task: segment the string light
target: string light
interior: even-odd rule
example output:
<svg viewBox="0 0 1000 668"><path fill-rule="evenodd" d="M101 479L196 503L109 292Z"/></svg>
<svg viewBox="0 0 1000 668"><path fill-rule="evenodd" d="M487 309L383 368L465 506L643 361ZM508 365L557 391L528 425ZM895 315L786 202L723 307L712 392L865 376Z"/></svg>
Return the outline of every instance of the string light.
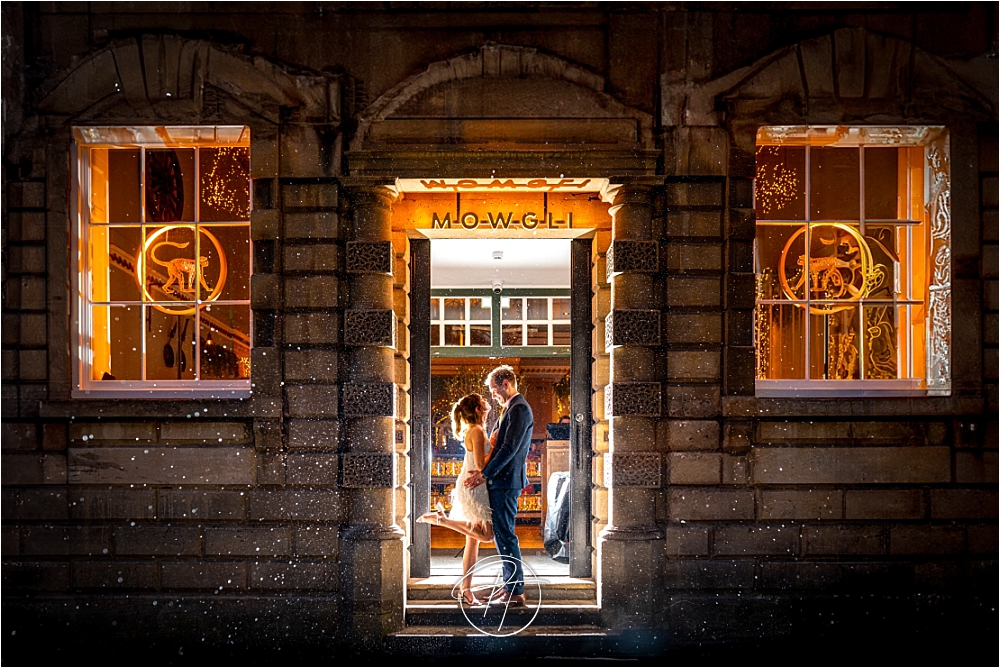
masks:
<svg viewBox="0 0 1000 668"><path fill-rule="evenodd" d="M756 182L756 203L761 213L765 215L782 208L793 201L799 196L798 187L798 170L788 166L783 162L777 162L779 146L758 146L756 152L757 163Z"/></svg>
<svg viewBox="0 0 1000 668"><path fill-rule="evenodd" d="M232 147L224 146L215 149L215 154L202 186L204 202L212 207L222 211L231 212L236 219L249 219L249 203L248 188L249 178L248 151L247 147Z"/></svg>

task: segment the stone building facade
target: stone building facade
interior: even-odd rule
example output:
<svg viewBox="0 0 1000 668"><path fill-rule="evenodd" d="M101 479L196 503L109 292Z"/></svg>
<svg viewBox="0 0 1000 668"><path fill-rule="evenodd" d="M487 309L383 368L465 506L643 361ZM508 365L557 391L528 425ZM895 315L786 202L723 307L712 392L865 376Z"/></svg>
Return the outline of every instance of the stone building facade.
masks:
<svg viewBox="0 0 1000 668"><path fill-rule="evenodd" d="M184 3L4 4L3 135L3 626L69 622L80 636L112 628L144 637L263 643L276 634L307 644L321 628L327 643L378 646L407 627L413 429L410 363L411 224L392 217L403 179L600 178L612 221L592 234L593 399L591 523L595 593L601 627L663 630L679 644L776 638L822 629L827 614L874 615L890 626L935 624L950 611L995 620L997 557L997 21L995 4L963 2L922 12L909 5L759 5L741 8L694 3L554 4L317 3L190 6ZM944 127L950 147L948 389L908 394L868 392L763 396L755 382L755 145L760 127ZM252 390L233 399L210 393L168 397L86 395L77 376L75 185L79 127L249 127L252 345L248 358Z"/></svg>

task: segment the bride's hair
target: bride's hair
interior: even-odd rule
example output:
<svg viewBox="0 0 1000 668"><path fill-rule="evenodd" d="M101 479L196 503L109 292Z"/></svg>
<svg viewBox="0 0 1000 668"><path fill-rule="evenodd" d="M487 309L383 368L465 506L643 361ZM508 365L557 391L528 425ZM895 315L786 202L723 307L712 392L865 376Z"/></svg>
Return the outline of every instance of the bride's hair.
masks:
<svg viewBox="0 0 1000 668"><path fill-rule="evenodd" d="M460 440L464 440L469 427L479 422L479 414L482 405L483 397L475 392L467 395L454 404L451 415L453 435Z"/></svg>

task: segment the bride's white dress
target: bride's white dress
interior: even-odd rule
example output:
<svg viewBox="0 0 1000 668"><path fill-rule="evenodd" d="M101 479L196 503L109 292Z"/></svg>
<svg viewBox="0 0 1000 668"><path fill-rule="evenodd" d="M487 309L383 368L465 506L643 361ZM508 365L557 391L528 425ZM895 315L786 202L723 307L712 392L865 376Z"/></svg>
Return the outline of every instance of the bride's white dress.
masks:
<svg viewBox="0 0 1000 668"><path fill-rule="evenodd" d="M465 487L465 481L469 476L469 471L476 469L473 452L470 448L468 435L465 441L466 452L461 471L456 481L451 498L452 506L449 518L455 520L492 523L492 514L489 502L487 487L485 483L478 486L471 490ZM485 454L489 454L491 447L488 438L485 443Z"/></svg>

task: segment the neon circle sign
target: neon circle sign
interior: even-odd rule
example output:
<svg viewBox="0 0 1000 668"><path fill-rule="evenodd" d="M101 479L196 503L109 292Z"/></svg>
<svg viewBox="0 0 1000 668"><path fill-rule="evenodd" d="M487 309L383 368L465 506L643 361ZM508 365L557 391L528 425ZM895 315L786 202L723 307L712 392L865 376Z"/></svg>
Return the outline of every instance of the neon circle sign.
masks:
<svg viewBox="0 0 1000 668"><path fill-rule="evenodd" d="M186 304L174 306L165 305L162 300L157 300L150 294L146 274L149 267L147 254L154 264L162 265L167 270L168 280L160 288L165 294L176 297L176 301L202 303L216 301L225 286L228 270L226 256L218 239L210 231L200 226L197 231L208 239L216 250L219 260L219 275L214 287L209 287L204 275L204 269L208 267L208 257L201 255L195 258L180 257L165 261L158 258L155 251L161 246L168 245L183 249L189 247L190 242L156 241L159 237L172 230L184 229L195 231L195 225L168 225L158 229L146 239L138 256L135 269L135 278L142 293L143 301L153 302L152 306L161 312L171 315L190 315L194 313L196 306ZM194 299L199 287L204 288L201 299ZM180 296L176 293L182 293L191 297Z"/></svg>

